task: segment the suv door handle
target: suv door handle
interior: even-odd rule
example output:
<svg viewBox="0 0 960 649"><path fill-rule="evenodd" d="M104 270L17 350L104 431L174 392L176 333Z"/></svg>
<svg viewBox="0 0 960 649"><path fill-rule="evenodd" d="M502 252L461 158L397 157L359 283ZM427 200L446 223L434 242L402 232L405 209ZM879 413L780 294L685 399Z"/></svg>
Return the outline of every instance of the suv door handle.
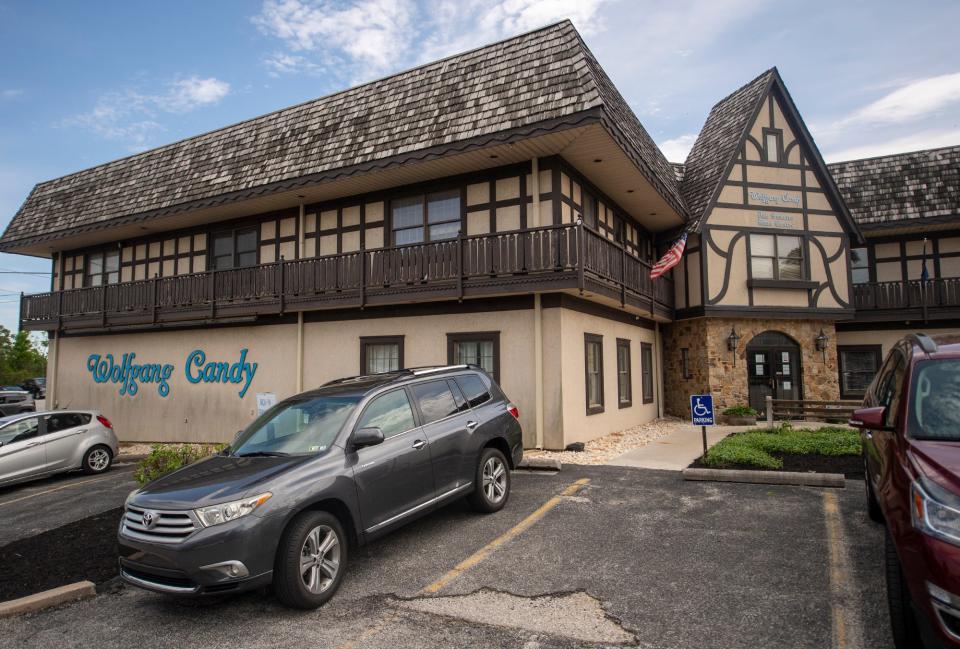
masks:
<svg viewBox="0 0 960 649"><path fill-rule="evenodd" d="M413 444L412 446L414 449L419 450L423 448L426 444L427 443L423 440L416 440Z"/></svg>
<svg viewBox="0 0 960 649"><path fill-rule="evenodd" d="M471 420L466 423L466 428L470 430L472 430L476 428L476 427L480 424L476 421Z"/></svg>

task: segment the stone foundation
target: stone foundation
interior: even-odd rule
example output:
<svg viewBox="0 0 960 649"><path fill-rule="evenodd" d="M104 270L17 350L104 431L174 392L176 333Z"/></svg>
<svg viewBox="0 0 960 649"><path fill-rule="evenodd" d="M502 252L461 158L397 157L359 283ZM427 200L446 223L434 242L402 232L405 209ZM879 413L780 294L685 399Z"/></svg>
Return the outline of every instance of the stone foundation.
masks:
<svg viewBox="0 0 960 649"><path fill-rule="evenodd" d="M813 320L698 318L678 321L664 328L664 377L665 409L668 414L689 418L689 394L712 393L717 413L731 406L749 403L746 347L755 336L766 331L780 331L795 340L800 348L800 361L802 373L802 398L809 400L839 400L836 340L836 333L833 321ZM816 350L814 341L822 329L829 339L825 354ZM735 354L727 349L727 340L732 327L740 337ZM685 348L689 350L688 377L683 376L681 351Z"/></svg>

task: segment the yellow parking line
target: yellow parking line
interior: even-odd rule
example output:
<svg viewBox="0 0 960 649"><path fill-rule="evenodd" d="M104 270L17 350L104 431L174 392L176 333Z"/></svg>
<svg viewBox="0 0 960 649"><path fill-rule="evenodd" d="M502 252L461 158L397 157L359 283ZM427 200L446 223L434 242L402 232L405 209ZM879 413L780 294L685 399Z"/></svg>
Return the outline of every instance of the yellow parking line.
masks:
<svg viewBox="0 0 960 649"><path fill-rule="evenodd" d="M59 491L65 489L106 480L115 476L115 474L109 475L82 481L67 484L47 490L26 495L21 497L6 501L0 503L0 507L12 504L36 497Z"/></svg>
<svg viewBox="0 0 960 649"><path fill-rule="evenodd" d="M850 605L855 596L849 564L843 540L843 529L836 495L826 491L823 495L823 505L827 534L832 626L832 645L834 649L859 649L862 645L859 616L855 610L851 610Z"/></svg>
<svg viewBox="0 0 960 649"><path fill-rule="evenodd" d="M559 494L550 499L512 528L486 545L469 557L462 561L440 578L421 590L419 594L434 594L460 575L481 562L499 547L520 534L542 518L547 513L558 505L563 497L575 494L580 488L589 483L589 479L585 478L576 481L570 485Z"/></svg>
<svg viewBox="0 0 960 649"><path fill-rule="evenodd" d="M573 482L557 495L551 498L505 533L493 540L470 556L462 561L440 578L419 591L418 595L427 595L435 593L462 574L483 561L498 548L520 534L542 518L562 501L563 497L571 496L591 481L585 478ZM352 649L358 644L375 635L399 615L398 611L394 610L383 618L380 622L366 630L356 638L340 645L339 649Z"/></svg>

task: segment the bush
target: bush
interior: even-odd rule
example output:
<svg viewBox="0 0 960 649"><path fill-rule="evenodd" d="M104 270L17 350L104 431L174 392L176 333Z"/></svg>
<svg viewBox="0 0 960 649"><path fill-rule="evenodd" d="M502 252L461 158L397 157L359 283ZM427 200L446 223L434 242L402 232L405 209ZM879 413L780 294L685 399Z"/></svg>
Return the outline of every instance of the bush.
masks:
<svg viewBox="0 0 960 649"><path fill-rule="evenodd" d="M728 416L753 417L759 416L759 413L754 409L746 405L740 404L725 409L722 414Z"/></svg>
<svg viewBox="0 0 960 649"><path fill-rule="evenodd" d="M138 484L142 486L160 477L221 450L226 445L207 445L193 444L171 445L156 444L151 448L151 452L144 458L139 461L134 473L134 477Z"/></svg>
<svg viewBox="0 0 960 649"><path fill-rule="evenodd" d="M718 467L732 465L741 465L772 469L782 468L782 461L772 454L786 454L836 456L860 455L861 451L861 441L857 431L846 427L827 426L814 430L797 430L787 423L773 429L755 429L730 435L709 450L703 459L704 465Z"/></svg>

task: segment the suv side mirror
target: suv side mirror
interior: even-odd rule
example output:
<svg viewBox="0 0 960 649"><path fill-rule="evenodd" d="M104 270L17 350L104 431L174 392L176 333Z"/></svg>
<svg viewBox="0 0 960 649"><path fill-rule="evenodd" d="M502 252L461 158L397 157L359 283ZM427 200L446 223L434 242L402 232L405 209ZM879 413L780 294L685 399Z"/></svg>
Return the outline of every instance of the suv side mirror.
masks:
<svg viewBox="0 0 960 649"><path fill-rule="evenodd" d="M860 429L885 430L891 430L890 426L886 425L886 407L881 406L858 409L854 411L851 418L848 422L850 426Z"/></svg>
<svg viewBox="0 0 960 649"><path fill-rule="evenodd" d="M354 448L359 448L381 444L384 440L384 436L382 430L377 427L366 427L358 430L353 433L350 442Z"/></svg>

